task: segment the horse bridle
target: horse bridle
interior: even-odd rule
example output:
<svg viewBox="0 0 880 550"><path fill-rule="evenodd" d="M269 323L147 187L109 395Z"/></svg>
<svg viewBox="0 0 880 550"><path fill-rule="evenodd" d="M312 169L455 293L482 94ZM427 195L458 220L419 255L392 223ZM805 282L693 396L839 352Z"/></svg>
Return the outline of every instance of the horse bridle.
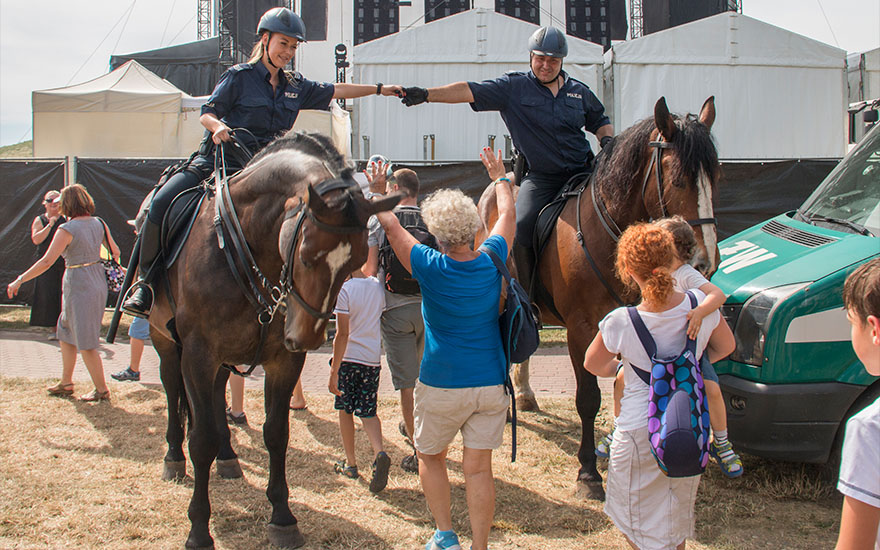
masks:
<svg viewBox="0 0 880 550"><path fill-rule="evenodd" d="M322 231L337 234L351 234L363 231L366 226L340 226L328 224L316 218L310 209L301 198L299 204L284 215L285 222L291 218L297 216L286 259L283 264L280 276L281 286L284 295L290 294L309 315L319 319L328 319L332 316L333 310L321 312L309 305L295 286L293 279L293 265L292 261L304 222L306 218ZM352 179L329 179L318 184L314 189L320 195L339 189L349 189L358 188L357 183Z"/></svg>
<svg viewBox="0 0 880 550"><path fill-rule="evenodd" d="M278 285L273 284L258 266L245 237L233 204L225 171L225 164L221 162L215 172L215 214L213 222L218 239L219 248L223 251L233 277L245 296L257 311L257 320L260 326L260 338L254 360L246 372L230 369L236 374L248 376L259 362L268 327L289 294L311 315L320 319L329 319L333 311L320 312L308 304L294 284L292 277L292 260L303 224L306 217L321 230L333 233L356 233L364 230L366 226L334 226L318 220L301 198L298 206L285 214L284 221L298 215L287 258L283 263ZM314 190L320 195L339 189L357 188L357 184L352 178L347 180L331 178L314 186Z"/></svg>
<svg viewBox="0 0 880 550"><path fill-rule="evenodd" d="M659 207L661 211L661 218L668 217L669 213L666 208L663 195L664 189L661 165L663 150L673 148L673 143L666 141L650 141L648 145L653 148L650 164L645 172L641 189L642 202L645 202L647 186L652 171L655 172ZM616 243L622 232L608 211L603 199L598 193L595 185L591 185L591 196L593 204L603 226ZM707 224L717 225L716 217L709 218L699 218L687 220L688 225L695 226ZM652 216L648 221L655 221Z"/></svg>
<svg viewBox="0 0 880 550"><path fill-rule="evenodd" d="M649 146L653 148L650 164L645 172L641 189L641 196L644 204L648 181L653 170L656 176L658 199L662 217L669 217L663 198L663 182L661 166L662 156L662 151L673 147L672 143L666 141L657 140L649 142ZM591 189L592 204L603 227L616 244L619 240L622 231L612 217L594 182L590 181L588 184ZM576 237L585 253L586 257L597 277L615 301L621 306L626 305L610 284L601 273L598 266L587 248L581 225L580 206L580 195L584 189L582 188L577 199L577 230ZM717 225L716 218L699 218L687 221L688 225L695 226L706 224ZM655 221L651 217L649 221Z"/></svg>

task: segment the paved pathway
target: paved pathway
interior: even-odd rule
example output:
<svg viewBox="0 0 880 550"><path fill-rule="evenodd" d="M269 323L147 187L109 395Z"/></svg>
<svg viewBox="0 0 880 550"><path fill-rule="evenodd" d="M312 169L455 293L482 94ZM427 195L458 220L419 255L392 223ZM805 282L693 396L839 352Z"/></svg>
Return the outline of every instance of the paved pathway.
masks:
<svg viewBox="0 0 880 550"><path fill-rule="evenodd" d="M0 376L55 379L61 375L61 361L58 341L48 341L48 333L38 332L0 331ZM565 347L540 348L531 361L531 385L537 396L574 396L575 390L574 374ZM308 353L302 376L304 392L327 392L328 361L331 355L331 348L326 346L316 351ZM114 344L102 343L99 348L108 382L115 383L108 374L124 369L128 364L129 354L128 341L121 338ZM155 351L148 342L141 365L141 383L149 385L160 385L158 369L159 360ZM379 394L394 394L389 372L383 356ZM246 380L246 387L251 389L262 388L264 372L258 366L251 377ZM73 380L87 382L90 378L79 356ZM604 393L609 393L611 379L604 379L599 383ZM81 386L84 392L88 386Z"/></svg>

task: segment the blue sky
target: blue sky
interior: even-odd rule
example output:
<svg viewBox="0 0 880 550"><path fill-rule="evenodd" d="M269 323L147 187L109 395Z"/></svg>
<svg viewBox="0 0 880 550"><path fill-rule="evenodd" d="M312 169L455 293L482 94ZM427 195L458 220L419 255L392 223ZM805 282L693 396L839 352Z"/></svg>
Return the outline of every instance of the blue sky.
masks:
<svg viewBox="0 0 880 550"><path fill-rule="evenodd" d="M196 0L0 0L0 146L31 139L31 91L60 87L89 80L107 72L110 54L128 53L196 40ZM880 3L876 0L742 0L744 14L852 52L869 50L880 46Z"/></svg>

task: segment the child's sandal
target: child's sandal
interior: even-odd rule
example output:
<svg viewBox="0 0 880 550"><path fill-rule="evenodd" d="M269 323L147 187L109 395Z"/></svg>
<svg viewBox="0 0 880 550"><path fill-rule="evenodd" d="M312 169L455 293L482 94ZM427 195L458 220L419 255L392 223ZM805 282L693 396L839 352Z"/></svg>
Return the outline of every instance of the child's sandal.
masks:
<svg viewBox="0 0 880 550"><path fill-rule="evenodd" d="M357 466L347 466L345 460L338 460L334 465L334 471L347 477L353 479L357 479L359 476L359 474Z"/></svg>

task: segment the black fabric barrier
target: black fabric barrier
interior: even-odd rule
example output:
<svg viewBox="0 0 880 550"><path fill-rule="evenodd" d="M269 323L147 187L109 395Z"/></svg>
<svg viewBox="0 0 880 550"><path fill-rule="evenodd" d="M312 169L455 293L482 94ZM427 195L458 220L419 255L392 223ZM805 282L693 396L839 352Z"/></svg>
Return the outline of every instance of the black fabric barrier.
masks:
<svg viewBox="0 0 880 550"><path fill-rule="evenodd" d="M32 282L24 283L15 299L9 300L6 294L6 286L29 267L37 258L37 250L30 237L30 229L35 217L45 212L41 201L48 190L60 190L64 183L64 173L65 163L61 160L36 160L30 161L0 160L0 296L0 303L30 303L34 286Z"/></svg>
<svg viewBox="0 0 880 550"><path fill-rule="evenodd" d="M723 162L722 177L716 193L715 206L719 235L722 239L783 212L797 208L838 162L831 160L794 160L774 162ZM39 201L47 190L60 188L63 181L63 164L59 161L0 161L0 210L4 214L0 220L0 282L4 287L35 260L35 248L29 239L29 227L34 217L43 211ZM77 180L86 186L96 202L96 213L106 221L122 250L123 263L127 264L134 241L134 234L126 221L134 217L143 198L153 186L164 168L180 159L81 159L77 160ZM420 201L436 189L447 187L459 188L476 201L490 181L482 165L477 161L433 166L396 164L394 168L410 168L417 172L421 181ZM15 303L22 303L29 299L33 285L25 284ZM0 303L9 303L3 292ZM364 169L363 161L357 167Z"/></svg>
<svg viewBox="0 0 880 550"><path fill-rule="evenodd" d="M106 221L115 239L122 251L122 263L127 265L135 238L133 229L126 221L130 219L134 219L143 200L155 184L165 167L175 163L182 159L165 158L140 160L134 159L87 159L77 158L77 181L85 186L93 197L96 205L96 214Z"/></svg>
<svg viewBox="0 0 880 550"><path fill-rule="evenodd" d="M714 198L715 212L718 223L719 239L723 239L779 214L799 207L825 177L838 164L838 160L788 160L773 162L725 162L721 164L722 175ZM395 168L410 168L417 172L421 180L420 200L436 189L443 187L457 187L477 201L489 181L481 162L437 166L395 165Z"/></svg>
<svg viewBox="0 0 880 550"><path fill-rule="evenodd" d="M722 176L714 202L718 228L719 240L723 239L779 214L798 208L839 161L835 160L788 160L775 162L722 162Z"/></svg>

